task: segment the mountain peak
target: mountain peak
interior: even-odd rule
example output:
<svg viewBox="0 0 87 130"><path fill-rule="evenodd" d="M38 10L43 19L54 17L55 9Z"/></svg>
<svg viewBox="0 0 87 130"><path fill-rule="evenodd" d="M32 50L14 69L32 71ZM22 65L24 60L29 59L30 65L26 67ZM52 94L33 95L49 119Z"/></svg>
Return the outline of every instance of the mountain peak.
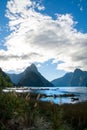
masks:
<svg viewBox="0 0 87 130"><path fill-rule="evenodd" d="M18 84L16 85L25 86L30 86L37 87L35 86L39 87L42 87L55 86L51 83L40 74L36 66L34 65L36 64L31 64L31 65L27 67L25 71L18 75L17 74L18 79L16 83ZM15 77L12 79L17 79Z"/></svg>
<svg viewBox="0 0 87 130"><path fill-rule="evenodd" d="M76 67L75 72L81 71L83 70L81 70L77 68Z"/></svg>
<svg viewBox="0 0 87 130"><path fill-rule="evenodd" d="M38 71L36 66L34 65L36 64L32 64L28 67L27 67L25 71L27 72L32 71L37 73Z"/></svg>
<svg viewBox="0 0 87 130"><path fill-rule="evenodd" d="M35 64L33 62L30 66L30 68L32 68L37 69Z"/></svg>
<svg viewBox="0 0 87 130"><path fill-rule="evenodd" d="M74 74L81 74L83 71L77 68L76 70L75 68Z"/></svg>

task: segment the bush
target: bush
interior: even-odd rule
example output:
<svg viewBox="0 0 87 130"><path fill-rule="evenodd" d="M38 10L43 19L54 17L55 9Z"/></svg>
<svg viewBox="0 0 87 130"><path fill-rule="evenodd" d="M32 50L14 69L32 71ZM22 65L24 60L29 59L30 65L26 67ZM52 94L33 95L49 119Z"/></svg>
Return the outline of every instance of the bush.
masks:
<svg viewBox="0 0 87 130"><path fill-rule="evenodd" d="M9 130L14 128L15 130L16 128L15 123L16 123L20 126L24 125L25 126L27 127L28 126L29 128L33 126L35 127L35 130L40 130L40 126L42 130L46 129L47 126L49 130L86 130L87 126L87 103L70 104L66 104L59 106L52 103L49 103L38 101L31 97L31 100L27 98L26 94L22 95L22 96L15 93L14 92L10 93L6 93L0 92L0 129L3 130ZM10 127L8 126L12 125L14 127ZM14 124L11 124L12 122ZM9 127L9 129L7 129L8 127ZM39 123L40 120L40 125ZM20 130L19 127L18 129Z"/></svg>

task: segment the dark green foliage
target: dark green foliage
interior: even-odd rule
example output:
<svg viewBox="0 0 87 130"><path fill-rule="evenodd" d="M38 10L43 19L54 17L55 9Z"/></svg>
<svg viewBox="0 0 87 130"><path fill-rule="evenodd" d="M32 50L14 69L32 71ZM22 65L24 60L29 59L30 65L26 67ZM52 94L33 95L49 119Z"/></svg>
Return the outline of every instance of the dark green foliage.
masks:
<svg viewBox="0 0 87 130"><path fill-rule="evenodd" d="M26 95L28 94L21 95L23 94L17 94L14 92L10 93L6 93L0 92L0 129L3 130L9 130L13 129L13 130L17 129L20 130L20 127L25 128L29 128L34 127L34 130L46 130L46 126L48 130L86 130L87 126L87 105L86 101L85 103L72 104L56 105L51 102L49 103L43 102L36 100L37 95L32 99L31 95L30 94L30 98L25 98L27 97ZM19 124L18 125L18 126L15 125Z"/></svg>
<svg viewBox="0 0 87 130"><path fill-rule="evenodd" d="M64 120L65 120L69 123L67 124L71 124L74 129L77 130L85 130L83 129L87 128L87 103L85 102L81 103L73 104L66 104L62 106L62 108L64 111L64 116L63 114Z"/></svg>
<svg viewBox="0 0 87 130"><path fill-rule="evenodd" d="M8 76L0 69L0 86L1 88L8 87L12 87L13 85L13 84Z"/></svg>
<svg viewBox="0 0 87 130"><path fill-rule="evenodd" d="M38 109L34 107L35 102L32 103L32 100L31 103L26 100L24 96L15 95L17 94L14 92L10 93L6 93L0 92L0 130L3 129L3 130L7 130L7 129L8 128L8 130L15 128L13 129L17 129L15 125L17 123L21 128L21 125L32 127L34 125L35 119L35 118L38 114ZM11 124L12 121L12 126L10 126ZM19 127L18 130L20 130L20 129ZM9 128L7 127L9 127L11 128Z"/></svg>

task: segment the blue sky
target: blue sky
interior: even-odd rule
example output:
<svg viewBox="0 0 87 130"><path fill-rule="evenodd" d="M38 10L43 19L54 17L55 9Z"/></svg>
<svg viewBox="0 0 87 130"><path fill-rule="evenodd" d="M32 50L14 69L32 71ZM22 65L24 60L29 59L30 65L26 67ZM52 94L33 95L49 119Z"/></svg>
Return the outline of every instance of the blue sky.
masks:
<svg viewBox="0 0 87 130"><path fill-rule="evenodd" d="M4 71L9 72L21 72L28 66L34 62L37 66L39 71L49 80L51 80L60 77L66 73L67 72L74 71L74 69L79 68L83 70L87 70L87 32L87 0L0 0L0 66Z"/></svg>

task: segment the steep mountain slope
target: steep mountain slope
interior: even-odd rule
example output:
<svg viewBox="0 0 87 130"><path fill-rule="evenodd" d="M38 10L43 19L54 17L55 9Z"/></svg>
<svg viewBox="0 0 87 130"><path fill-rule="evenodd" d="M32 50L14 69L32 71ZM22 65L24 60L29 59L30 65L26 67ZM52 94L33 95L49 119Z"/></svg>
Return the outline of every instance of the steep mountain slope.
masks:
<svg viewBox="0 0 87 130"><path fill-rule="evenodd" d="M73 72L65 74L63 77L53 80L52 83L56 86L72 86L76 87L77 86L87 86L87 71L83 71L79 69L77 69L72 73Z"/></svg>
<svg viewBox="0 0 87 130"><path fill-rule="evenodd" d="M19 84L18 83L22 77L24 75L21 73L19 74L6 74L10 77L11 81L15 84Z"/></svg>
<svg viewBox="0 0 87 130"><path fill-rule="evenodd" d="M71 72L72 73L68 73L63 76L64 77L58 78L52 81L53 84L58 87L61 86L70 86L71 80L73 73Z"/></svg>
<svg viewBox="0 0 87 130"><path fill-rule="evenodd" d="M79 69L76 69L73 74L73 76L71 82L71 86L86 86L87 82L87 71L83 71Z"/></svg>
<svg viewBox="0 0 87 130"><path fill-rule="evenodd" d="M1 68L0 69L0 86L1 88L8 87L12 87L13 85L13 84L10 79L8 75L4 72L3 72Z"/></svg>
<svg viewBox="0 0 87 130"><path fill-rule="evenodd" d="M54 86L54 85L44 78L38 71L35 65L33 63L32 65L26 68L24 72L21 73L16 75L14 74L9 75L11 79L14 83L19 85L20 86L39 86L37 87L41 86L42 87L43 86L44 87L48 86L46 87L51 86L49 87L53 86Z"/></svg>

